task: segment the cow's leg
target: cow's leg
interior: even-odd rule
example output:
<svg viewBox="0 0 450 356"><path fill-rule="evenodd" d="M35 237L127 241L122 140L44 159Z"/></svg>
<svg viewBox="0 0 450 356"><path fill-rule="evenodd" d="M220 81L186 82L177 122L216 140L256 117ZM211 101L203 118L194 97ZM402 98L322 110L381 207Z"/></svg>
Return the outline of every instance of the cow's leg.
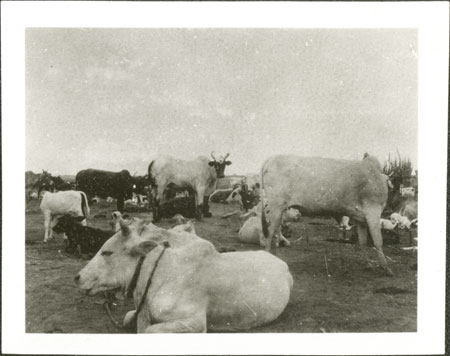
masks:
<svg viewBox="0 0 450 356"><path fill-rule="evenodd" d="M167 185L165 185L159 184L161 185L152 188L153 204L153 222L159 222L161 218L160 205L161 201L163 200L164 192L166 188Z"/></svg>
<svg viewBox="0 0 450 356"><path fill-rule="evenodd" d="M281 231L281 229L277 235L277 240L278 246L282 241L285 246L290 246L290 242L284 237Z"/></svg>
<svg viewBox="0 0 450 356"><path fill-rule="evenodd" d="M203 218L203 206L205 189L203 188L197 188L196 191L195 195L196 215L197 220L202 220Z"/></svg>
<svg viewBox="0 0 450 356"><path fill-rule="evenodd" d="M204 217L211 217L212 215L210 211L209 210L209 196L205 196L203 200L203 213Z"/></svg>
<svg viewBox="0 0 450 356"><path fill-rule="evenodd" d="M366 219L369 230L372 237L375 248L377 252L379 261L386 274L393 277L393 273L387 265L386 259L384 254L382 248L383 241L381 232L380 221L381 212L379 208L378 210L374 208L369 210L366 214Z"/></svg>
<svg viewBox="0 0 450 356"><path fill-rule="evenodd" d="M124 210L124 197L122 196L118 196L117 199L117 209L119 212L123 214Z"/></svg>
<svg viewBox="0 0 450 356"><path fill-rule="evenodd" d="M276 255L276 244L277 240L276 235L278 231L280 231L282 215L286 207L282 202L270 202L267 208L265 208L265 219L262 219L262 224L263 232L265 236L265 249L270 252Z"/></svg>
<svg viewBox="0 0 450 356"><path fill-rule="evenodd" d="M202 316L196 316L188 318L181 319L169 321L151 325L147 327L144 331L144 333L206 333L207 329L206 322L206 318L203 314Z"/></svg>
<svg viewBox="0 0 450 356"><path fill-rule="evenodd" d="M56 216L52 216L50 221L49 228L49 234L48 239L52 239L53 237L53 229L56 225L58 222L59 218Z"/></svg>
<svg viewBox="0 0 450 356"><path fill-rule="evenodd" d="M44 230L45 228L44 235L44 243L46 243L47 242L49 237L50 223L52 217L50 211L45 211L44 214Z"/></svg>

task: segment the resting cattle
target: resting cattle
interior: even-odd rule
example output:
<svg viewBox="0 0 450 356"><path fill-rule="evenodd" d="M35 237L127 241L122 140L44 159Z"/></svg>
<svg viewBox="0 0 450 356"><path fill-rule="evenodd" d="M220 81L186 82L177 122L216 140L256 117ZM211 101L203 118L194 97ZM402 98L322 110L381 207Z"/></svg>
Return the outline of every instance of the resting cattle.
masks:
<svg viewBox="0 0 450 356"><path fill-rule="evenodd" d="M210 194L212 194L216 188L218 178L223 178L226 165L230 165L232 163L226 160L229 155L216 159L211 152L212 160L202 156L196 158L190 161L181 160L166 156L157 158L151 162L148 168L148 178L152 189L153 203L153 218L155 222L160 220L161 216L160 211L160 203L168 186L182 190L190 190L194 192L195 201L196 217L200 220L204 217L210 217L208 201Z"/></svg>
<svg viewBox="0 0 450 356"><path fill-rule="evenodd" d="M385 270L387 274L392 275L392 271L388 268L382 248L382 237L380 229L380 220L381 214L386 204L388 193L387 176L383 174L379 161L374 157L367 155L360 161L353 161L321 158L317 157L313 158L300 157L293 155L278 155L269 159L263 164L261 173L263 193L266 197L268 206L266 211L261 214L263 231L266 239L266 249L276 252L275 242L273 237L279 228L283 211L292 206L299 209L300 213L307 216L322 215L336 217L348 216L356 223L358 236L364 255L367 238L367 226L371 234L381 265Z"/></svg>
<svg viewBox="0 0 450 356"><path fill-rule="evenodd" d="M229 331L253 328L273 321L282 313L288 302L293 280L286 263L265 251L219 253L211 243L191 233L166 230L150 224L143 227L121 223L121 230L106 242L98 253L80 272L75 278L78 287L89 295L93 295L110 290L120 290L125 294L133 291L131 282L141 256L145 257L139 272L133 295L135 306L139 305L145 293L145 286L149 283L148 291L143 302L143 307L137 315L137 333L178 333L182 332L199 333L209 330ZM136 311L129 311L125 318L125 324L136 315ZM168 243L170 247L162 247L163 243Z"/></svg>
<svg viewBox="0 0 450 356"><path fill-rule="evenodd" d="M64 215L71 215L75 217L83 217L83 225L86 225L86 219L89 215L89 208L86 196L84 192L76 191L62 191L57 193L46 192L43 197L40 208L44 215L44 225L45 227L44 242L46 242L53 237L53 227L58 223L58 218Z"/></svg>
<svg viewBox="0 0 450 356"><path fill-rule="evenodd" d="M239 231L238 240L245 243L259 244L261 246L265 246L265 241L264 236L262 230L261 221L261 217L253 211L253 214L245 214L250 216L245 222ZM276 246L279 246L280 242L283 242L287 247L290 243L283 235L281 231L281 227L287 226L289 222L294 221L298 221L301 215L297 209L290 208L286 210L283 214L279 232L277 232L276 237Z"/></svg>
<svg viewBox="0 0 450 356"><path fill-rule="evenodd" d="M107 231L86 226L83 226L79 224L84 217L74 217L69 215L65 215L59 219L53 230L58 233L65 233L68 239L68 243L66 247L66 252L73 253L79 248L81 253L92 255L96 253L102 246L115 232Z"/></svg>
<svg viewBox="0 0 450 356"><path fill-rule="evenodd" d="M76 180L77 189L86 193L89 198L96 196L106 199L108 197L112 197L117 199L117 210L123 213L124 207L124 200L130 198L131 198L134 183L129 171L125 170L118 172L114 172L92 169L86 169L77 173Z"/></svg>

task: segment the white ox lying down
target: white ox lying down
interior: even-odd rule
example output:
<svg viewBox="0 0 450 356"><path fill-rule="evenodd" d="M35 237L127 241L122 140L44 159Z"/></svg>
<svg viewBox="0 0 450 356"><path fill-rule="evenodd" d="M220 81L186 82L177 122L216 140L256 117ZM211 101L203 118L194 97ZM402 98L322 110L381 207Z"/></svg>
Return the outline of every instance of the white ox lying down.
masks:
<svg viewBox="0 0 450 356"><path fill-rule="evenodd" d="M259 244L261 246L265 246L265 239L263 234L260 215L252 211L252 214L245 214L251 216L245 222L239 231L238 240L245 243ZM276 235L276 246L279 246L280 241L284 242L286 246L290 246L290 242L282 235L281 230L281 226L287 225L290 221L298 221L301 215L297 209L291 208L283 213L282 221L280 226L280 230Z"/></svg>
<svg viewBox="0 0 450 356"><path fill-rule="evenodd" d="M125 292L130 284L140 256L146 256L141 269L133 296L136 307L140 302L152 271L153 275L143 307L137 317L137 333L174 333L183 332L200 333L209 330L244 330L268 323L274 320L280 315L287 305L292 287L293 280L286 263L265 251L235 252L219 254L211 243L189 232L176 232L159 228L151 224L142 227L135 223L128 225L122 221L121 230L108 240L89 263L80 272L75 278L78 287L91 296L104 291L120 289ZM170 245L162 255L162 243L167 241ZM129 321L135 312L131 311L125 316L125 322Z"/></svg>
<svg viewBox="0 0 450 356"><path fill-rule="evenodd" d="M263 210L262 217L263 232L266 238L266 249L276 253L275 239L273 239L280 226L282 214L288 207L298 208L301 214L306 216L325 215L334 217L349 216L356 224L360 244L364 253L367 240L367 227L369 228L381 265L389 276L393 273L388 267L382 248L382 237L380 227L380 218L387 201L388 191L388 177L382 173L381 165L375 157L365 154L362 160L354 161L331 159L316 157L300 157L293 155L280 155L269 158L263 165L261 171L262 189L267 199L268 208Z"/></svg>
<svg viewBox="0 0 450 356"><path fill-rule="evenodd" d="M89 207L85 193L80 191L61 191L56 193L46 192L44 195L40 205L40 208L44 215L44 228L45 226L44 242L46 242L53 237L53 227L58 223L58 218L64 215L70 215L76 217L82 217L86 218L82 221L82 225L86 226L86 219L89 215Z"/></svg>

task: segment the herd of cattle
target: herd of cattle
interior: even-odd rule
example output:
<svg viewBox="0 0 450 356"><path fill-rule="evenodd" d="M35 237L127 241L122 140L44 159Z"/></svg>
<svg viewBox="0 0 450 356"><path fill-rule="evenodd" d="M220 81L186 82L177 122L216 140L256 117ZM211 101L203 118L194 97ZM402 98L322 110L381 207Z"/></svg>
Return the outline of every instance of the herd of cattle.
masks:
<svg viewBox="0 0 450 356"><path fill-rule="evenodd" d="M290 155L275 155L263 163L260 174L246 177L238 185L226 190L226 201L239 201L242 225L237 238L242 242L261 244L267 251L255 251L220 253L211 243L197 235L192 223L178 214L174 216L175 226L168 230L153 225L162 218L161 204L178 192L187 192L193 198L196 218L200 220L211 216L208 203L219 192L216 188L219 179L223 178L229 154L217 158L211 152L211 159L201 156L189 162L162 155L149 163L147 176L142 177L131 176L128 171L112 172L89 169L78 172L73 183L69 183L44 171L41 175L26 171L26 200L42 196L40 207L44 215L44 243L52 238L53 231L64 234L67 239L66 252L88 254L94 256L75 278L77 286L89 295L112 291L134 297L136 308L125 316L124 324L139 332L204 332L208 330L243 330L267 323L277 318L287 305L293 281L287 265L275 255L280 243L290 244L283 234L290 221L297 221L302 216L329 216L336 219L344 233L356 226L357 235L364 254L368 236L372 239L381 266L387 275L393 275L382 249L383 241L382 230L411 229L417 222L417 199L394 184L395 180L383 173L381 165L375 157L365 154L362 160L352 161L321 158L307 158ZM87 226L89 204L95 197L117 199L117 211L112 214L112 231L105 231ZM123 220L124 201L134 196L146 196L153 210L152 218ZM394 205L386 209L387 201Z"/></svg>

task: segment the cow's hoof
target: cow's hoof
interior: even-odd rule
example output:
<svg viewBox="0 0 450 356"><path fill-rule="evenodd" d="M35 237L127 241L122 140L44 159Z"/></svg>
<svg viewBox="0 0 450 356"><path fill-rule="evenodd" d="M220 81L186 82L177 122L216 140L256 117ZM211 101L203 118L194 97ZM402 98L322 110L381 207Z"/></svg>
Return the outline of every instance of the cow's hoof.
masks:
<svg viewBox="0 0 450 356"><path fill-rule="evenodd" d="M389 277L393 277L394 275L391 269L387 267L385 269L385 275Z"/></svg>

